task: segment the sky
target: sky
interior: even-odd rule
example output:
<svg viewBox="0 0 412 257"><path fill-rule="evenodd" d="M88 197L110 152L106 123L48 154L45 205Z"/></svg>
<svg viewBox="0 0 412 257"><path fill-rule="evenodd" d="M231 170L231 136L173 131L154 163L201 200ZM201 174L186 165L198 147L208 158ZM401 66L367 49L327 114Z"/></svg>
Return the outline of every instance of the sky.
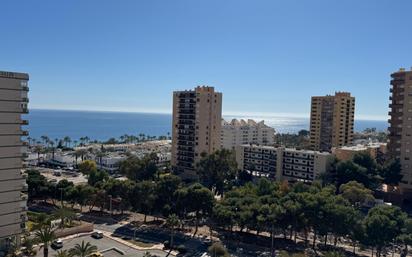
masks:
<svg viewBox="0 0 412 257"><path fill-rule="evenodd" d="M41 0L35 1L3 0L0 7L0 70L26 72L30 74L30 108L117 111L154 112L171 113L173 91L193 88L198 85L211 85L223 94L223 114L309 116L311 96L332 94L336 91L349 91L356 97L356 119L386 119L389 105L390 74L402 67L409 69L412 65L412 40L410 12L412 1L366 0L313 0L309 1L243 0L121 0L75 0L67 1Z"/></svg>

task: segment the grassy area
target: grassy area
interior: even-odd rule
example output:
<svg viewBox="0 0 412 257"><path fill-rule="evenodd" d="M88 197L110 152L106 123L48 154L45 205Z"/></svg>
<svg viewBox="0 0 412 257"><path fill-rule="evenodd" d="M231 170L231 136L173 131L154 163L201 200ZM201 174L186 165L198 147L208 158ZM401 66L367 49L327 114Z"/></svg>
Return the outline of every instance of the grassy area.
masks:
<svg viewBox="0 0 412 257"><path fill-rule="evenodd" d="M149 248L154 246L154 244L150 243L146 243L138 241L132 240L129 241L129 242L137 246L144 248Z"/></svg>

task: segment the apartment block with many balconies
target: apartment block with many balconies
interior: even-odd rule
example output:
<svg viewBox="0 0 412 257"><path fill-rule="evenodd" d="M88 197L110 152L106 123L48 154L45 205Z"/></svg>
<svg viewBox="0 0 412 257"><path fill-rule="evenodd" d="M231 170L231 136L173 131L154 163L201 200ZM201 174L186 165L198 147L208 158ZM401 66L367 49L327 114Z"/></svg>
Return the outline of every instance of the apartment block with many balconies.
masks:
<svg viewBox="0 0 412 257"><path fill-rule="evenodd" d="M28 125L27 120L22 119L22 114L28 113L27 105L28 103L28 82L29 78L28 74L0 71L0 248L5 249L13 240L20 241L20 234L25 230L26 212L26 203L27 197L24 193L27 189L25 177L22 173L23 165L23 159L26 158L27 143L22 141L22 137L28 135L27 131L22 130L22 125Z"/></svg>
<svg viewBox="0 0 412 257"><path fill-rule="evenodd" d="M400 184L401 192L405 192L412 193L412 70L407 72L404 68L390 75L392 79L390 83L392 86L390 90L391 94L390 99L391 102L389 106L390 112L388 144L387 146L389 155L393 158L396 158L400 160L403 178Z"/></svg>
<svg viewBox="0 0 412 257"><path fill-rule="evenodd" d="M178 91L173 93L172 155L171 165L175 173L179 174L185 179L191 179L196 177L195 170L196 164L201 158L202 154L210 154L221 148L221 144L220 139L221 135L222 103L222 94L215 91L213 87L203 86L197 86L194 90Z"/></svg>
<svg viewBox="0 0 412 257"><path fill-rule="evenodd" d="M318 177L321 173L326 172L333 160L332 154L326 152L322 152L307 150L303 150L279 147L252 145L241 145L236 148L236 157L239 169L244 170L256 177L264 177L281 181L286 180L292 182L301 181L307 183L311 182Z"/></svg>
<svg viewBox="0 0 412 257"><path fill-rule="evenodd" d="M221 138L222 148L231 150L236 148L236 146L246 144L250 144L267 145L269 146L274 144L274 140L275 132L274 128L266 125L263 121L257 122L253 120L249 119L246 121L242 119L240 120L234 119L229 122L222 120L222 133Z"/></svg>
<svg viewBox="0 0 412 257"><path fill-rule="evenodd" d="M352 144L353 140L354 118L355 102L355 98L350 95L350 93L344 92L337 92L334 96L330 95L324 96L318 96L312 97L311 108L310 131L310 141L311 149L317 151L325 151L330 152L333 147L339 147Z"/></svg>

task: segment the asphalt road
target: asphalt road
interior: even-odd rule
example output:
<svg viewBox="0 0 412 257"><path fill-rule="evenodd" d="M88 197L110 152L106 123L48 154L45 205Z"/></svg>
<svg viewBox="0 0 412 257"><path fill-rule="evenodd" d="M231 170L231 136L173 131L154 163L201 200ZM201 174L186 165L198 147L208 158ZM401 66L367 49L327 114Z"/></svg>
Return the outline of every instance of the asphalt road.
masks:
<svg viewBox="0 0 412 257"><path fill-rule="evenodd" d="M170 240L170 232L166 230L158 229L150 227L141 227L136 229L132 226L128 224L124 225L117 224L110 224L104 223L98 224L94 224L95 229L116 234L128 240L132 240L135 234L137 240L142 242L151 243L163 243L168 240ZM184 245L189 252L183 256L194 256L192 257L200 256L207 251L208 244L199 239L190 237L180 233L176 233L174 237L174 241L175 245Z"/></svg>
<svg viewBox="0 0 412 257"><path fill-rule="evenodd" d="M109 238L95 239L90 236L83 236L78 238L68 239L63 241L63 248L58 250L67 250L73 247L77 244L81 244L82 241L89 242L97 247L99 252L114 247L124 252L126 255L121 255L115 251L111 251L103 256L110 257L118 257L122 256L127 257L142 257L146 251L142 251L129 247ZM165 252L156 250L150 250L149 252L158 256L163 257L167 255ZM49 248L49 256L53 256L56 254L56 250ZM42 249L37 253L36 257L43 257L43 251Z"/></svg>

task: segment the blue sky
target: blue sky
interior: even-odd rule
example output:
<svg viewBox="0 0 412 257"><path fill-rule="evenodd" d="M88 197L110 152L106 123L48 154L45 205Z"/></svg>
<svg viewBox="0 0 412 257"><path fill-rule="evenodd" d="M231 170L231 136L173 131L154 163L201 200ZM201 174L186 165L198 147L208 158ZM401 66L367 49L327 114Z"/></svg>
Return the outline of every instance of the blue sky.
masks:
<svg viewBox="0 0 412 257"><path fill-rule="evenodd" d="M171 112L172 90L188 89L200 84L215 86L223 95L223 113L228 114L255 114L264 115L272 113L296 116L309 116L310 96L330 94L339 91L350 91L356 98L356 114L357 118L386 119L388 107L390 73L401 67L410 68L412 64L411 1L325 0L298 1L294 0L275 1L213 0L204 1L186 0L109 1L105 0L35 1L6 0L1 3L0 70L30 72L30 104L32 108L103 110L121 111Z"/></svg>

